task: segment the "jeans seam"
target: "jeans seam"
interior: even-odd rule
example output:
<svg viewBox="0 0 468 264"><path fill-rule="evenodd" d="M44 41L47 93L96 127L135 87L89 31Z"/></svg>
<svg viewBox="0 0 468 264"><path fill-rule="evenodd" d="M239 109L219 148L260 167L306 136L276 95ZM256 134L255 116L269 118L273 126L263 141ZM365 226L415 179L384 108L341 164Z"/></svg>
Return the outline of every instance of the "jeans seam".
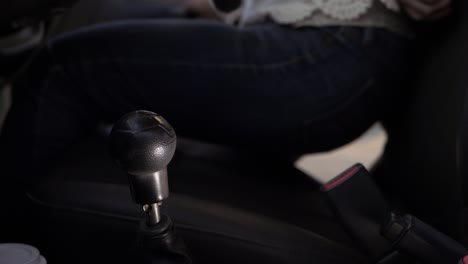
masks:
<svg viewBox="0 0 468 264"><path fill-rule="evenodd" d="M253 64L231 63L202 63L183 61L177 61L159 62L151 60L141 59L115 58L109 58L88 60L84 60L80 62L84 65L102 64L109 63L138 63L145 64L162 67L184 67L191 68L220 69L218 68L226 69L230 69L237 70L235 69L268 70L272 70L279 69L293 65L298 63L302 61L308 61L309 55L305 54L302 56L297 56L293 57L286 61L264 64Z"/></svg>
<svg viewBox="0 0 468 264"><path fill-rule="evenodd" d="M339 26L339 28L335 31L331 31L327 28L324 28L323 31L330 35L333 39L334 38L337 43L337 45L342 47L348 51L349 51L349 54L357 58L361 57L363 55L358 52L355 52L361 48L356 47L364 41L364 36L361 36L359 40L350 38L346 36L346 31L349 30L353 30L354 28L355 27L343 26ZM361 29L364 30L366 29Z"/></svg>
<svg viewBox="0 0 468 264"><path fill-rule="evenodd" d="M363 95L368 89L374 85L375 81L374 77L370 77L364 84L360 90L352 96L347 98L344 98L335 103L338 105L338 106L329 111L324 112L320 113L313 118L307 120L303 122L303 126L306 126L313 122L316 122L327 117L328 116L333 115L340 112L349 105L353 103L356 99Z"/></svg>

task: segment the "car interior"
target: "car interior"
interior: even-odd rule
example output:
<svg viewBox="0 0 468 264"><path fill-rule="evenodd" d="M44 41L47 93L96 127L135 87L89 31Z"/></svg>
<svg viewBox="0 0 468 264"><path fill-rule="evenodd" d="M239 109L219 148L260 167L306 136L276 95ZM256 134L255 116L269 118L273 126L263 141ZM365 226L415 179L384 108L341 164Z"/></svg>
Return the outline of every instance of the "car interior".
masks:
<svg viewBox="0 0 468 264"><path fill-rule="evenodd" d="M102 124L93 135L71 149L48 177L33 186L25 186L20 195L26 199L17 207L27 208L28 214L10 229L15 233L14 242L34 245L49 263L313 263L321 264L362 263L468 263L465 229L468 223L464 216L466 209L459 198L465 195L468 158L467 126L468 48L468 1L454 2L453 16L437 26L430 24L422 26L414 50L418 59L407 83L407 102L403 105L395 105L399 113L384 123L389 138L384 153L373 168L364 168L359 162L326 184L321 184L294 166L295 157L279 158L194 139L177 137L167 121L158 115L144 110L130 113L115 124ZM91 12L92 1L44 3L29 9L27 19L17 20L14 13L3 16L5 8L0 2L0 63L0 86L4 89L27 64L35 50L50 37L90 24L82 19L83 12ZM130 160L126 154L133 148L146 150L159 147L164 150L161 157L145 156ZM154 15L144 6L133 12L145 17ZM144 138L143 130L162 140L158 143ZM122 13L113 18L125 20L128 10L115 9ZM134 143L125 131L142 140ZM0 233L0 244L13 241L5 241ZM15 97L14 82L10 90Z"/></svg>

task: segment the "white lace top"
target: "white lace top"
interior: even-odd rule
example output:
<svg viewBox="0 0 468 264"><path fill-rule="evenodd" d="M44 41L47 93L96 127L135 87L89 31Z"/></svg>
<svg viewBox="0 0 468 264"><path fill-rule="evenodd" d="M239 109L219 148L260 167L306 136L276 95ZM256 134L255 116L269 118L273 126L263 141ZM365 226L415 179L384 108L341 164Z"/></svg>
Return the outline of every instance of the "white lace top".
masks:
<svg viewBox="0 0 468 264"><path fill-rule="evenodd" d="M396 31L403 32L407 30L402 20L404 20L400 14L400 7L397 0L242 0L242 5L237 9L228 13L223 13L219 12L219 14L227 23L245 25L254 23L270 19L281 24L288 24L296 26L346 25L386 27Z"/></svg>

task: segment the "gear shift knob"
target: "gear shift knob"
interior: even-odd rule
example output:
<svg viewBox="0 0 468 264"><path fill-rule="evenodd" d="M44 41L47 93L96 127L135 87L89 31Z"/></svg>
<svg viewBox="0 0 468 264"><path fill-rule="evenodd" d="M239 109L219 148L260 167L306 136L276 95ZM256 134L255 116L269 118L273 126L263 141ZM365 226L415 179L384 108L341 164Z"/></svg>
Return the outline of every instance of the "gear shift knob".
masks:
<svg viewBox="0 0 468 264"><path fill-rule="evenodd" d="M114 124L110 138L110 146L111 154L118 164L128 173L132 175L151 175L166 168L173 156L176 148L176 135L170 124L160 115L147 111L135 111L124 116Z"/></svg>
<svg viewBox="0 0 468 264"><path fill-rule="evenodd" d="M119 166L127 172L133 199L137 203L143 205L144 210L148 213L149 219L148 224L153 225L159 223L160 219L159 210L159 206L163 200L167 198L169 193L167 174L167 166L170 162L174 154L176 147L176 135L170 124L160 115L147 111L136 111L126 115L116 122L112 130L110 137L110 153Z"/></svg>

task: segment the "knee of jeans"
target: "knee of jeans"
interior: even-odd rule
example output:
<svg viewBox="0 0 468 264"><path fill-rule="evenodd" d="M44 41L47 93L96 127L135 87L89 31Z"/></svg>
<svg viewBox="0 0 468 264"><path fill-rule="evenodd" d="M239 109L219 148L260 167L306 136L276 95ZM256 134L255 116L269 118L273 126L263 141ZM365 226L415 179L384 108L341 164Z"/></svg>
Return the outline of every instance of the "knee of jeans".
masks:
<svg viewBox="0 0 468 264"><path fill-rule="evenodd" d="M299 144L303 153L307 153L328 151L342 146L356 139L369 129L373 124L379 120L380 115L379 102L373 98L369 97L368 93L364 93L337 111L324 115L319 118L311 119L304 122L300 130L300 140Z"/></svg>

